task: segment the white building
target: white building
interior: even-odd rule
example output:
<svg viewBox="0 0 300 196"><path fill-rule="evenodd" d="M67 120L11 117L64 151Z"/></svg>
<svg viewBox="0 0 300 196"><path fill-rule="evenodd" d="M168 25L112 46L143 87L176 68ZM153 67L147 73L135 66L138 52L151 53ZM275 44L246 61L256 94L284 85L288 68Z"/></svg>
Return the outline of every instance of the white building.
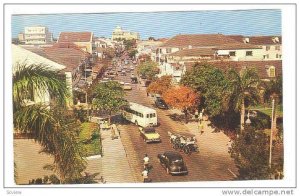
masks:
<svg viewBox="0 0 300 196"><path fill-rule="evenodd" d="M124 30L119 26L117 26L112 33L112 40L119 40L117 39L123 40L121 39L128 40L134 40L132 39L139 40L140 38L140 37L139 33L135 32L126 31Z"/></svg>
<svg viewBox="0 0 300 196"><path fill-rule="evenodd" d="M49 32L48 28L44 26L33 26L29 27L25 27L24 37L25 41L25 44L35 45L46 44L50 43L53 41L53 37L51 32Z"/></svg>

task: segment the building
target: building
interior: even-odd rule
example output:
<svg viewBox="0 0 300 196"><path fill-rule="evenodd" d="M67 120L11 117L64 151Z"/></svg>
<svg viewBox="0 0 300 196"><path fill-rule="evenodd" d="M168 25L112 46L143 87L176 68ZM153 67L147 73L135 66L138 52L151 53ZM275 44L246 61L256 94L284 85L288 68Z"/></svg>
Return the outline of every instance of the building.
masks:
<svg viewBox="0 0 300 196"><path fill-rule="evenodd" d="M24 37L25 41L25 44L31 45L35 45L48 44L52 42L53 42L53 37L51 32L49 32L48 28L44 26L31 26L29 27L25 27Z"/></svg>
<svg viewBox="0 0 300 196"><path fill-rule="evenodd" d="M12 44L12 56L13 72L15 72L15 69L18 64L21 65L25 64L26 65L37 64L35 65L42 64L47 65L53 69L54 70L61 70L65 69L65 66L49 59L39 55L24 48L18 45L16 45ZM26 100L28 104L35 103L42 103L48 105L50 104L50 96L48 92L43 92L41 93L39 89L33 89L33 96L32 100Z"/></svg>
<svg viewBox="0 0 300 196"><path fill-rule="evenodd" d="M140 38L140 37L139 33L135 32L126 31L124 30L119 26L117 26L112 33L112 38L113 42L115 40L134 40L132 39L139 40Z"/></svg>
<svg viewBox="0 0 300 196"><path fill-rule="evenodd" d="M68 105L71 106L73 105L73 91L78 88L78 86L88 80L85 79L86 75L85 74L88 68L90 68L90 54L81 50L78 46L72 43L57 43L50 47L28 47L22 48L23 53L19 54L25 61L27 59L26 56L29 53L33 53L37 60L32 63L39 64L45 64L50 66L55 65L55 70L59 70L65 77L68 89L69 89L69 94ZM24 62L29 64L33 62L26 61Z"/></svg>
<svg viewBox="0 0 300 196"><path fill-rule="evenodd" d="M92 32L61 32L60 34L57 42L60 43L73 43L76 45L82 50L91 54L93 54L93 52L95 49L94 43L93 34Z"/></svg>
<svg viewBox="0 0 300 196"><path fill-rule="evenodd" d="M136 48L137 52L136 57L140 56L141 55L148 55L150 56L152 61L155 61L155 57L156 55L155 53L156 49L164 43L164 41L156 40L139 40L138 42L137 40L137 44Z"/></svg>
<svg viewBox="0 0 300 196"><path fill-rule="evenodd" d="M172 75L175 82L179 82L182 76L185 72L186 68L184 67L185 63L204 61L222 60L229 61L242 61L240 60L252 61L263 60L262 47L250 44L242 43L228 36L220 34L189 34L187 35L178 35L168 40L164 44L157 48L156 53L156 60L159 64L160 72L159 76L166 75Z"/></svg>
<svg viewBox="0 0 300 196"><path fill-rule="evenodd" d="M262 47L263 51L262 57L263 55L263 60L281 60L282 58L282 37L280 36L247 36L249 37L237 35L234 35L230 36L230 37L242 43L250 44L255 45Z"/></svg>
<svg viewBox="0 0 300 196"><path fill-rule="evenodd" d="M263 80L268 81L277 77L282 76L282 60L254 61L224 61L221 60L217 61L212 61L206 62L218 68L221 70L225 71L231 68L235 69L239 72L247 68L252 68L256 69L259 76L261 80ZM185 66L186 70L188 71L192 69L194 65L194 63L186 63Z"/></svg>
<svg viewBox="0 0 300 196"><path fill-rule="evenodd" d="M22 32L21 31L18 35L18 42L21 44L25 44L25 34Z"/></svg>

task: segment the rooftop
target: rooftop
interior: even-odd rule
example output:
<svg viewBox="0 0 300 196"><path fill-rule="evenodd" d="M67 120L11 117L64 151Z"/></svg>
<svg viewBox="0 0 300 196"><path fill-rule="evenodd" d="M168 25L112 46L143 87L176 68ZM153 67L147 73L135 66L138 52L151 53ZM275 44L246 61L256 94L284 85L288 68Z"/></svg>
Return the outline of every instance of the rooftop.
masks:
<svg viewBox="0 0 300 196"><path fill-rule="evenodd" d="M210 48L196 48L192 49L186 49L175 52L170 54L170 56L177 56L181 57L186 56L213 56L215 54L215 50Z"/></svg>
<svg viewBox="0 0 300 196"><path fill-rule="evenodd" d="M92 40L93 35L92 32L61 32L59 36L58 42L91 42Z"/></svg>
<svg viewBox="0 0 300 196"><path fill-rule="evenodd" d="M239 42L229 37L222 34L187 34L183 35L177 35L165 42L162 46L163 47L186 47L190 46L199 47L210 47L233 43L239 43Z"/></svg>
<svg viewBox="0 0 300 196"><path fill-rule="evenodd" d="M282 76L282 61L280 60L272 60L268 61L216 61L204 62L202 63L209 64L210 64L217 68L218 68L224 71L228 70L229 68L233 68L237 70L238 72L246 68L254 68L256 69L258 74L261 79L268 79L270 78L268 74L268 69L270 66L274 66L276 71L275 72L276 77L281 76ZM195 63L185 63L187 70L192 70L192 67L193 69Z"/></svg>

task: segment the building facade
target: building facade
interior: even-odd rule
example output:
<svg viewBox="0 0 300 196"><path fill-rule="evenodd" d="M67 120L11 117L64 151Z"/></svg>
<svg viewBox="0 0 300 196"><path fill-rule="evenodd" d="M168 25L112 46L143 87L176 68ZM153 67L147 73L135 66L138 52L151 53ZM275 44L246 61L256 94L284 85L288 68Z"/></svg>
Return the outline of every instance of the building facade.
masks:
<svg viewBox="0 0 300 196"><path fill-rule="evenodd" d="M117 26L112 33L112 40L134 40L132 39L139 40L140 38L140 37L139 33L135 32L126 31L124 30L119 26Z"/></svg>
<svg viewBox="0 0 300 196"><path fill-rule="evenodd" d="M48 44L52 42L53 42L53 37L51 32L49 32L48 28L44 26L33 26L29 27L25 27L24 37L25 43L25 44L32 45Z"/></svg>
<svg viewBox="0 0 300 196"><path fill-rule="evenodd" d="M73 43L76 45L82 50L91 54L95 51L95 47L94 43L93 34L92 32L61 32L60 34L57 42L60 43Z"/></svg>

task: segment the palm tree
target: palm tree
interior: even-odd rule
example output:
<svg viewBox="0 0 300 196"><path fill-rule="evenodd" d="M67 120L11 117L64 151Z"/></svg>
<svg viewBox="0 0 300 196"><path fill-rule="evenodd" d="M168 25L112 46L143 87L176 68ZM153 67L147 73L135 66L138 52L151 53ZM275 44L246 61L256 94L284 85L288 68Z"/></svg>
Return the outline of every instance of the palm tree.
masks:
<svg viewBox="0 0 300 196"><path fill-rule="evenodd" d="M241 126L240 130L243 131L244 129L245 107L245 103L254 104L255 102L256 104L259 99L259 92L257 88L257 84L258 85L260 81L258 75L254 69L248 69L242 70L240 74L235 70L231 68L228 72L228 77L230 89L230 95L229 100L232 105L236 111L240 111L240 122Z"/></svg>
<svg viewBox="0 0 300 196"><path fill-rule="evenodd" d="M272 80L269 82L265 82L264 85L264 90L265 88L264 95L264 101L267 102L271 99L272 100L274 100L274 117L273 122L271 122L273 126L271 126L275 129L273 130L274 135L277 135L277 128L276 130L277 122L277 117L276 108L277 104L281 104L282 102L282 77L279 77L274 80Z"/></svg>
<svg viewBox="0 0 300 196"><path fill-rule="evenodd" d="M41 144L44 152L53 155L54 159L54 164L50 167L59 174L62 183L66 183L68 179L71 180L81 177L81 172L85 169L85 164L82 158L81 150L76 141L76 136L78 129L78 124L68 116L60 110L41 102L40 103L32 102L29 105L28 99L35 101L36 97L50 96L52 100L56 101L54 105L64 106L64 104L68 95L66 84L60 75L58 71L53 71L50 67L41 64L35 65L18 64L14 67L13 82L13 100L14 108L13 112L14 128L23 133L30 133L34 140Z"/></svg>

